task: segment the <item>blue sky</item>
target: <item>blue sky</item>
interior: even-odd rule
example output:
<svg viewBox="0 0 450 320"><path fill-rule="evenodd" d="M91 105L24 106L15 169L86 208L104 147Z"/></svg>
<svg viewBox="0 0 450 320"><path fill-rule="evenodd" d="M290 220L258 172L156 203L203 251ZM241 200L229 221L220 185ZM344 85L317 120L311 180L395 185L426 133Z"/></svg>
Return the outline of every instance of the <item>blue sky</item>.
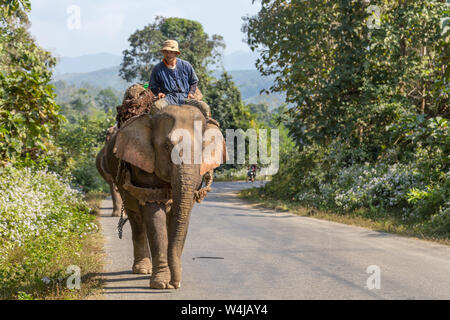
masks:
<svg viewBox="0 0 450 320"><path fill-rule="evenodd" d="M33 0L30 16L31 24L31 32L41 46L58 56L77 56L105 52L120 55L128 46L128 37L135 31L154 21L154 16L161 15L167 17L179 17L199 21L209 35L216 34L222 35L227 46L224 53L228 54L238 51L249 51L248 47L242 40L245 36L240 30L243 23L242 16L253 15L259 11L260 5L259 0L252 4L252 0L182 0L166 0L160 1L146 0ZM73 11L68 12L69 8L74 5L79 8L80 18L79 28L70 28L69 25L75 23L72 18L77 14Z"/></svg>

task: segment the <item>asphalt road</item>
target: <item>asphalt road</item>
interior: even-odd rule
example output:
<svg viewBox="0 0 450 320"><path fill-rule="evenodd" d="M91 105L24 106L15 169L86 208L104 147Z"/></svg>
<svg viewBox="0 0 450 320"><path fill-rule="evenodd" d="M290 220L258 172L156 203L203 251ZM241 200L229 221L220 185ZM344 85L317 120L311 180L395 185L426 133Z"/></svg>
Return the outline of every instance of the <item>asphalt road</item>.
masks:
<svg viewBox="0 0 450 320"><path fill-rule="evenodd" d="M102 229L106 240L105 249L107 256L104 291L106 299L191 299L195 300L222 299L287 299L291 300L306 299L450 299L450 247L429 242L401 237L360 228L261 208L247 204L234 195L237 190L250 186L244 182L215 182L213 189L202 204L196 204L191 215L190 225L183 255L183 274L182 287L177 290L159 290L149 289L149 275L135 275L131 273L132 259L131 231L128 222L124 230L124 239L118 240L116 228L118 218L109 217L112 205L110 201L104 201L101 216Z"/></svg>

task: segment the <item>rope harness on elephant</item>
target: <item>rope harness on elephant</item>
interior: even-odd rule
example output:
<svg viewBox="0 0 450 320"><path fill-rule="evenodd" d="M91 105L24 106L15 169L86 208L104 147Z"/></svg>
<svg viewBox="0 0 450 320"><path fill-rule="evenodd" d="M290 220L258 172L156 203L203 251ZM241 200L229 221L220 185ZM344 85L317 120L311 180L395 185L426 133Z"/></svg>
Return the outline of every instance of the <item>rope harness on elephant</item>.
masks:
<svg viewBox="0 0 450 320"><path fill-rule="evenodd" d="M121 194L122 201L120 218L117 226L118 234L119 239L122 239L123 231L123 227L126 223L128 221L128 217L124 219L125 205L125 197ZM122 172L123 161L120 158L119 161L117 173L115 179L115 184L119 186L119 182Z"/></svg>
<svg viewBox="0 0 450 320"><path fill-rule="evenodd" d="M124 201L123 199L121 209L121 213L117 228L118 232L118 235L119 239L122 239L123 230L123 226L125 225L129 218L128 217L124 219L124 210L125 208Z"/></svg>

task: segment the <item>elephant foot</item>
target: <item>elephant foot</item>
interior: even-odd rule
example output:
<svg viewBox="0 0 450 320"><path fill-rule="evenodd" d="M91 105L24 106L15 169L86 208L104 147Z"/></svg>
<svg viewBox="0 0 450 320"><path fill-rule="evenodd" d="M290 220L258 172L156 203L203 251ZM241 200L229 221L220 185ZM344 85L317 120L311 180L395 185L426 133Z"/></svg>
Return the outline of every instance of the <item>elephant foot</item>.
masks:
<svg viewBox="0 0 450 320"><path fill-rule="evenodd" d="M170 271L166 268L160 271L155 271L153 275L151 276L150 281L150 288L155 289L174 289L174 287L170 282Z"/></svg>
<svg viewBox="0 0 450 320"><path fill-rule="evenodd" d="M113 211L111 216L114 217L120 217L120 210L115 210Z"/></svg>
<svg viewBox="0 0 450 320"><path fill-rule="evenodd" d="M146 258L134 263L132 269L134 274L151 274L152 270L152 264L149 258Z"/></svg>
<svg viewBox="0 0 450 320"><path fill-rule="evenodd" d="M176 289L182 288L181 287L181 281L182 267L180 267L178 272L175 271L177 270L172 270L174 271L171 275L171 279L170 284Z"/></svg>
<svg viewBox="0 0 450 320"><path fill-rule="evenodd" d="M173 287L169 282L160 281L150 280L150 288L155 289L174 289L174 285Z"/></svg>

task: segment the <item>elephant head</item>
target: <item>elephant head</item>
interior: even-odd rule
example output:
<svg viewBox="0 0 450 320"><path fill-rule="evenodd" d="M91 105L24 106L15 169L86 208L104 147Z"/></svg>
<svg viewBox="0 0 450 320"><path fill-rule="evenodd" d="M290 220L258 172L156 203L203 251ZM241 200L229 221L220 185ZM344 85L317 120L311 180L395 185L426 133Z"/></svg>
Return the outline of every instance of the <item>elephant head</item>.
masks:
<svg viewBox="0 0 450 320"><path fill-rule="evenodd" d="M190 215L194 202L194 195L202 182L202 175L223 163L225 154L223 137L215 124L208 121L197 107L191 106L172 106L165 107L161 112L153 115L145 114L131 119L125 123L117 134L114 150L115 156L149 173L153 173L160 179L171 184L173 204L167 221L168 233L168 260L171 273L171 282L176 288L180 286L181 276L181 256L187 233Z"/></svg>

